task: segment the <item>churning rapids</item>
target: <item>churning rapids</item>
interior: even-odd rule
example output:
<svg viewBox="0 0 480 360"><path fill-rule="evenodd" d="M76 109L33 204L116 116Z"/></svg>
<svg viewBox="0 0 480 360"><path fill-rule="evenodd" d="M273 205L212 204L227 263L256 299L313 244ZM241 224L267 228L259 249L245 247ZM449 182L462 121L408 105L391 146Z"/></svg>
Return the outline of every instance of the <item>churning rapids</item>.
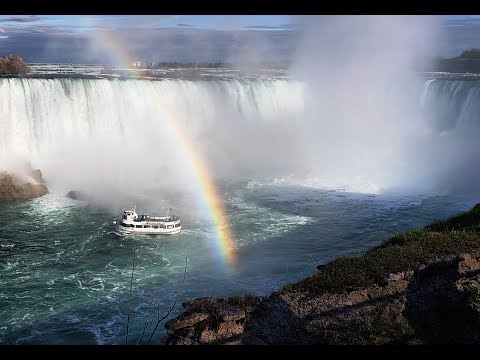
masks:
<svg viewBox="0 0 480 360"><path fill-rule="evenodd" d="M414 148L425 162L399 168L393 175L410 182L391 184L357 166L355 177L332 167L325 173L311 167L309 153L314 150L306 129L322 131L321 120L316 127L303 126L300 120L307 96L305 84L277 74L254 79L223 71L215 79L121 79L114 77L59 77L37 68L37 76L0 79L0 168L5 169L26 158L43 171L51 193L34 200L0 205L0 344L124 344L130 303L129 343L135 344L141 335L146 314L158 305L162 317L179 294L179 304L189 299L207 296L221 297L249 293L263 295L314 272L315 266L339 256L357 254L379 244L390 235L412 229L467 209L480 200L477 187L465 181L451 182L459 177L465 155L477 151L473 141L461 141L463 136L478 135L480 99L480 81L477 77L430 73L418 91L418 108L426 117L425 147ZM119 237L113 234L112 219L136 203L137 208L153 213L165 206L173 207L182 219L182 233L168 237L131 236ZM204 190L194 172L200 158L207 164L210 179L214 181L233 235L234 261L225 258ZM82 190L93 196L91 201L74 201L64 195L71 190ZM325 155L333 163L345 159L345 153L332 148ZM161 324L152 342L159 343L166 332ZM431 154L450 154L443 168L442 161ZM134 250L135 262L132 293L129 297ZM188 261L185 283L181 287L186 256ZM428 175L429 161L436 170ZM181 312L178 304L171 315Z"/></svg>

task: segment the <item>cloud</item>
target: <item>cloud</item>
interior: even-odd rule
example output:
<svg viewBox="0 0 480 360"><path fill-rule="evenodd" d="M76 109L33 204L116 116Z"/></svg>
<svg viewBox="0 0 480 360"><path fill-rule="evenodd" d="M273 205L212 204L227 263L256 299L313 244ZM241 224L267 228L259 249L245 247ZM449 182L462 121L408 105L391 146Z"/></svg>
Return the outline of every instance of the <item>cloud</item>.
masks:
<svg viewBox="0 0 480 360"><path fill-rule="evenodd" d="M148 29L155 26L164 25L171 25L179 21L179 15L129 15L127 16L106 16L102 18L94 17L95 22L100 25L107 25L112 28L120 29L123 28L127 29L135 28Z"/></svg>
<svg viewBox="0 0 480 360"><path fill-rule="evenodd" d="M277 29L288 30L292 29L296 27L296 25L290 24L281 24L279 25L274 26L270 25L250 25L242 27L245 29Z"/></svg>
<svg viewBox="0 0 480 360"><path fill-rule="evenodd" d="M333 178L345 178L365 177L369 182L384 185L419 185L424 183L414 178L430 165L418 161L416 142L425 129L418 110L419 98L418 92L426 81L414 70L414 65L421 64L438 49L439 18L424 16L307 16L303 18L305 28L301 33L291 71L291 78L302 80L306 85L304 115L299 117L297 128L303 128L309 150L307 159L314 174L327 175Z"/></svg>
<svg viewBox="0 0 480 360"><path fill-rule="evenodd" d="M0 53L17 53L28 62L103 63L110 63L109 48L109 43L105 44L108 39L117 39L117 48L121 48L124 53L147 62L173 61L186 62L214 62L219 61L239 63L243 58L250 63L254 60L272 62L283 61L292 53L293 39L293 31L270 31L246 29L237 32L195 28L194 24L190 27L140 29L142 28L126 28L103 31L98 27L93 30L81 31L75 25L59 27L38 24L34 23L23 26L13 26L6 29L9 38L1 41L0 46ZM189 25L188 21L183 22L178 21L174 24L184 23ZM231 42L235 39L235 45Z"/></svg>
<svg viewBox="0 0 480 360"><path fill-rule="evenodd" d="M192 25L181 23L177 24L178 27L192 27Z"/></svg>
<svg viewBox="0 0 480 360"><path fill-rule="evenodd" d="M25 17L12 17L1 19L0 18L0 22L9 22L26 23L35 22L41 20L40 16L32 15L31 16Z"/></svg>
<svg viewBox="0 0 480 360"><path fill-rule="evenodd" d="M6 35L0 35L0 39L5 39L10 37Z"/></svg>

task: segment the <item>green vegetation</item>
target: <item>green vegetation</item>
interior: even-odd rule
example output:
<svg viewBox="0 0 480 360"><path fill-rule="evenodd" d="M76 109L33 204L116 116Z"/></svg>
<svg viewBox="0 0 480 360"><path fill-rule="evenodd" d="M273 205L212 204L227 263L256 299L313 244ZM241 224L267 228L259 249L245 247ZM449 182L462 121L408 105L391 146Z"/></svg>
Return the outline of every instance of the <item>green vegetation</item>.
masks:
<svg viewBox="0 0 480 360"><path fill-rule="evenodd" d="M474 310L480 313L480 287L479 283L470 279L466 279L462 281L461 280L460 285L465 294L465 302Z"/></svg>
<svg viewBox="0 0 480 360"><path fill-rule="evenodd" d="M188 304L188 311L192 312L205 313L211 314L216 313L220 310L223 310L230 306L232 306L245 311L248 311L259 303L260 299L259 297L252 294L247 294L245 295L240 295L231 297L225 300L221 299L207 298L203 298L197 299L192 302Z"/></svg>
<svg viewBox="0 0 480 360"><path fill-rule="evenodd" d="M292 291L302 291L313 297L326 292L340 292L369 286L375 284L384 284L388 274L417 269L421 264L427 264L450 255L457 255L463 252L480 249L480 204L477 204L473 209L445 221L441 221L422 228L394 236L379 246L359 256L340 257L327 264L314 275L292 284L288 284L272 295L276 295Z"/></svg>
<svg viewBox="0 0 480 360"><path fill-rule="evenodd" d="M30 69L28 65L20 56L16 55L8 55L10 56L0 57L0 74L7 74L9 75L14 74L14 75L18 74L22 74L29 73Z"/></svg>
<svg viewBox="0 0 480 360"><path fill-rule="evenodd" d="M229 63L220 61L214 62L190 62L184 63L174 61L176 62L159 62L147 68L160 69L166 69L164 68L173 69L205 68L218 69L222 68L227 69L231 69L237 67L233 64ZM286 69L289 64L283 63L262 62L261 64L254 64L256 65L251 67L259 67L267 69Z"/></svg>
<svg viewBox="0 0 480 360"><path fill-rule="evenodd" d="M387 344L410 345L415 345L422 344L422 340L418 336L409 321L403 318L398 319L392 322L386 321L382 317L378 317L369 322L365 322L364 326L362 330L365 335L366 344Z"/></svg>
<svg viewBox="0 0 480 360"><path fill-rule="evenodd" d="M212 63L202 62L195 63L191 62L187 63L175 62L160 62L150 67L153 68L226 68L232 66L227 63L223 63L220 61Z"/></svg>
<svg viewBox="0 0 480 360"><path fill-rule="evenodd" d="M467 50L465 51L459 56L456 58L465 59L480 59L480 49L478 49L474 48L474 49Z"/></svg>
<svg viewBox="0 0 480 360"><path fill-rule="evenodd" d="M204 316L193 328L187 331L182 328L179 333L169 339L168 344L212 343L267 344L343 344L347 345L388 344L427 344L480 343L480 203L470 210L443 221L439 221L419 229L392 236L383 243L361 255L342 257L320 266L314 275L286 286L266 297L258 297L251 294L224 299L208 298L195 299L183 304L190 314L199 313ZM226 315L238 320L233 323L224 320ZM205 329L210 330L202 340ZM238 310L244 311L237 316Z"/></svg>

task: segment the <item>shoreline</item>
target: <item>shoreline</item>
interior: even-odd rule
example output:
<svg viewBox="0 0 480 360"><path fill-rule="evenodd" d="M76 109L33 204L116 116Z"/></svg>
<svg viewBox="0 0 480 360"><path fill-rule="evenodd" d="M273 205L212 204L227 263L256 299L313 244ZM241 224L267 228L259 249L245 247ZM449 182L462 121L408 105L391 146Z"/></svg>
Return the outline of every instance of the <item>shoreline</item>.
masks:
<svg viewBox="0 0 480 360"><path fill-rule="evenodd" d="M249 294L227 298L203 298L193 299L182 304L184 311L178 316L166 322L167 333L162 342L167 345L233 344L240 345L263 345L350 344L354 345L389 344L480 343L480 203L471 209L449 219L391 237L380 245L358 256L341 257L317 267L313 275L296 282L288 284L267 296L257 296Z"/></svg>

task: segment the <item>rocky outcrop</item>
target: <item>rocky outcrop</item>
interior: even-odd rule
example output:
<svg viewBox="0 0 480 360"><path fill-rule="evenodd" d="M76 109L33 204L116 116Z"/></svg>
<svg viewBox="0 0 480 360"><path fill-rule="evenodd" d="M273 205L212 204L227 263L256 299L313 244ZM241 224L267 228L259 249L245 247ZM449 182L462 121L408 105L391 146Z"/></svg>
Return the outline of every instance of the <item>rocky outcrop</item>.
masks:
<svg viewBox="0 0 480 360"><path fill-rule="evenodd" d="M34 180L36 183L41 184L46 184L46 182L40 169L34 169L31 164L31 163L27 161L24 165L23 170L23 174L24 174Z"/></svg>
<svg viewBox="0 0 480 360"><path fill-rule="evenodd" d="M466 253L444 256L426 264L402 272L389 274L383 281L364 288L338 292L328 292L315 295L293 290L265 297L248 296L225 299L206 298L198 299L182 304L185 309L183 314L167 323L168 334L165 341L167 345L190 344L254 344L258 345L285 344L412 344L435 343L480 343L480 251L472 250ZM172 326L183 321L182 326Z"/></svg>
<svg viewBox="0 0 480 360"><path fill-rule="evenodd" d="M77 200L87 200L88 197L87 194L84 193L80 191L72 190L73 191L69 191L66 196L70 198L70 199Z"/></svg>
<svg viewBox="0 0 480 360"><path fill-rule="evenodd" d="M234 297L227 299L218 299L209 297L196 299L183 303L182 306L186 309L184 313L177 317L167 322L165 326L169 331L169 335L166 340L166 344L173 345L208 344L238 344L237 339L243 332L246 321L254 309L260 302L260 298L252 295Z"/></svg>
<svg viewBox="0 0 480 360"><path fill-rule="evenodd" d="M30 175L37 183L41 184L45 184L45 179L44 181L43 175L41 171L42 170L36 169L31 169L30 174Z"/></svg>
<svg viewBox="0 0 480 360"><path fill-rule="evenodd" d="M165 325L166 328L173 331L185 328L194 326L200 323L208 318L208 314L202 313L185 313L174 319L167 321Z"/></svg>
<svg viewBox="0 0 480 360"><path fill-rule="evenodd" d="M7 74L12 75L30 73L30 68L26 62L18 55L12 55L14 54L8 56L0 57L0 74Z"/></svg>
<svg viewBox="0 0 480 360"><path fill-rule="evenodd" d="M46 185L42 183L32 183L27 180L23 179L23 177L12 174L3 171L0 175L0 202L8 202L36 198L44 195L48 193L48 189ZM39 169L35 174L39 179L43 180Z"/></svg>

